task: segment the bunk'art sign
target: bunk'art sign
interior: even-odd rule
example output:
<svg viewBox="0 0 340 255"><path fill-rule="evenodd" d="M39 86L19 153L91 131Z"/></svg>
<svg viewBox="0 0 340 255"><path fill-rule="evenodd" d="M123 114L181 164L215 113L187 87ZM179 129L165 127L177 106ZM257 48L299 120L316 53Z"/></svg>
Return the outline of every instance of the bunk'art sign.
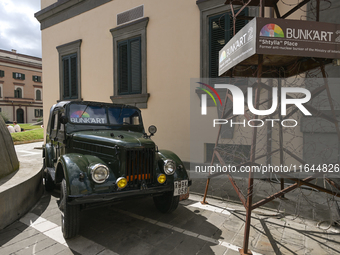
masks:
<svg viewBox="0 0 340 255"><path fill-rule="evenodd" d="M225 45L219 53L219 75L221 75L233 67L255 54L279 55L323 58L340 59L340 24L327 23L311 21L293 20L265 18L260 18L256 17L245 26Z"/></svg>

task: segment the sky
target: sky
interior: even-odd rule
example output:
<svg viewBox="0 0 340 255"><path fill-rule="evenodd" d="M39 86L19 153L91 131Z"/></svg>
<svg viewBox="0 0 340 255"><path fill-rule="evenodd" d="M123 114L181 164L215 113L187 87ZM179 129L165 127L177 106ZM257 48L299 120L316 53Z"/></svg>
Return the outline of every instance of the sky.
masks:
<svg viewBox="0 0 340 255"><path fill-rule="evenodd" d="M19 53L37 57L41 57L41 37L40 24L33 15L40 10L40 0L0 0L0 49L10 51L14 48Z"/></svg>

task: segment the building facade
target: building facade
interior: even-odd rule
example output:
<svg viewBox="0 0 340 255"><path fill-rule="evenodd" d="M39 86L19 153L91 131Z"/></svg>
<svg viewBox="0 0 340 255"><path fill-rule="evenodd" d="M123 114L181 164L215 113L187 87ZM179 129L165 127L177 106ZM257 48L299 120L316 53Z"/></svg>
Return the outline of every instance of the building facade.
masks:
<svg viewBox="0 0 340 255"><path fill-rule="evenodd" d="M3 116L5 116L11 122L16 121L19 123L33 123L42 118L43 116L43 96L42 73L42 62L41 58L26 55L17 53L15 50L10 51L0 50L0 110Z"/></svg>
<svg viewBox="0 0 340 255"><path fill-rule="evenodd" d="M190 133L207 132L209 126L190 128L190 100L194 100L198 111L200 110L200 96L190 88L190 80L197 78L218 78L218 52L233 36L230 5L224 0L175 0L171 1L141 0L130 1L118 0L66 0L41 0L41 11L34 14L41 24L42 38L42 52L45 88L44 93L44 118L46 122L50 107L59 100L83 100L122 103L134 105L142 109L144 126L156 125L159 131L153 138L160 148L170 149L180 156L183 161L190 161ZM216 140L216 134L212 132L203 145L199 146L197 158L208 162L207 147L213 146ZM259 16L259 8L255 6L244 9L240 16ZM290 15L289 19L306 19L306 5L301 10ZM236 21L236 32L244 26L249 18ZM290 5L279 2L279 7L283 14L290 9ZM208 107L208 113L217 116L216 107ZM266 7L266 18L270 15L270 10Z"/></svg>

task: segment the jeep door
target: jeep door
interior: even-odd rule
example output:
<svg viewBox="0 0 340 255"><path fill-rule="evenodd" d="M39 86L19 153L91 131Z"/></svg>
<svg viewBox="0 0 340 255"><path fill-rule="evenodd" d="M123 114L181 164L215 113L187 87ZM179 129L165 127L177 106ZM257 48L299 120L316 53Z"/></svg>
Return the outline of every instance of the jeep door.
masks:
<svg viewBox="0 0 340 255"><path fill-rule="evenodd" d="M51 142L51 146L53 149L53 163L54 167L55 167L59 157L64 153L65 146L64 141L65 143L65 128L64 124L62 124L60 120L61 120L62 116L64 116L64 109L59 109L55 111L54 112L52 117L51 128L50 138Z"/></svg>

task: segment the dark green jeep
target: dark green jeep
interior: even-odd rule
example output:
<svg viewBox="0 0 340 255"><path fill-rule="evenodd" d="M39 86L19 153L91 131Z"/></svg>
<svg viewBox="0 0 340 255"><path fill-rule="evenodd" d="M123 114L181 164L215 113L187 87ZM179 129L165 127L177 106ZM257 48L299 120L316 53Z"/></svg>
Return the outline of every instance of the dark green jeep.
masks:
<svg viewBox="0 0 340 255"><path fill-rule="evenodd" d="M80 211L87 208L105 204L135 196L152 196L156 207L162 212L171 212L177 208L180 198L188 198L188 187L191 183L184 165L177 155L167 150L159 150L155 144L150 138L157 131L155 126L149 126L149 135L145 133L140 110L135 107L125 105L94 102L74 102L60 102L52 106L46 132L46 141L43 152L45 189L49 191L53 190L56 184L60 184L60 200L58 201L62 216L62 230L65 238L70 238L78 234L80 221Z"/></svg>

